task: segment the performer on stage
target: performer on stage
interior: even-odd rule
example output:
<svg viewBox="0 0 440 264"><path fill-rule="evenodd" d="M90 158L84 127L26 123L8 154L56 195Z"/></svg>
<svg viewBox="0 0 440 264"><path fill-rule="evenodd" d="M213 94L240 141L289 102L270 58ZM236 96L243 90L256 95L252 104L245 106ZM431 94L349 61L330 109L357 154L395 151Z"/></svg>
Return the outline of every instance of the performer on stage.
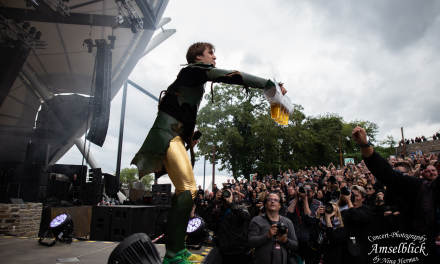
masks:
<svg viewBox="0 0 440 264"><path fill-rule="evenodd" d="M198 42L189 47L186 57L188 65L180 71L176 79L160 97L157 117L145 141L131 163L138 167L140 179L144 175L155 172L156 178L167 173L175 187L175 194L172 198L170 211L167 217L167 250L163 263L190 263L190 260L199 260L199 256L191 254L186 250L185 243L186 230L197 189L193 172L194 160L193 146L199 141L193 138L197 114L205 89L205 85L207 81L242 85L246 88L250 87L264 89L276 86L270 79L265 79L234 70L226 70L215 68L216 58L214 54L215 48L211 43ZM190 148L191 158L191 163L184 145ZM286 91L280 84L283 95Z"/></svg>

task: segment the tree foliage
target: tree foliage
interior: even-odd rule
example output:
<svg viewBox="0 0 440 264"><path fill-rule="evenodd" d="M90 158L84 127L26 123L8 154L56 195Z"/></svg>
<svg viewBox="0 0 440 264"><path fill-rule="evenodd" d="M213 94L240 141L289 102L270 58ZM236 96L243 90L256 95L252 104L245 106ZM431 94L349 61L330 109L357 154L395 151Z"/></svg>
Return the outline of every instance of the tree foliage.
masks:
<svg viewBox="0 0 440 264"><path fill-rule="evenodd" d="M120 176L120 183L126 183L129 185L129 189L133 187L133 183L139 181L138 170L137 168L133 167L129 167L121 169ZM144 183L145 185L146 190L150 190L152 184L154 180L154 176L153 174L149 174L144 176L143 176L140 181Z"/></svg>
<svg viewBox="0 0 440 264"><path fill-rule="evenodd" d="M275 123L270 116L270 108L264 97L262 90L253 88L248 95L238 86L221 84L214 86L214 103L212 103L210 92L205 95L207 103L198 113L198 127L203 133L196 155L200 157L205 155L212 163L212 146L216 145L216 159L220 159L222 163L220 170L226 170L236 179L243 176L248 177L252 173L257 172L274 174L280 170L295 169L332 163L339 164L339 155L340 144L343 157L352 157L359 161L362 157L359 149L351 138L351 131L358 125L366 129L370 142L379 145L378 150L388 154L395 144L395 140L389 137L384 141L377 142L378 125L369 121L361 120L346 122L339 115L329 113L317 116L305 116L302 106L296 104L287 126L281 126Z"/></svg>

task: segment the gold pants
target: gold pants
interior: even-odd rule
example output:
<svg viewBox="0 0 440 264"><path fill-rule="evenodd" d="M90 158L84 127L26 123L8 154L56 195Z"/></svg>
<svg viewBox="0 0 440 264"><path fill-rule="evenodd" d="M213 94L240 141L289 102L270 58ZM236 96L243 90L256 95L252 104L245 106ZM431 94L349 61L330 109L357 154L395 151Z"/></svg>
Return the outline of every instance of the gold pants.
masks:
<svg viewBox="0 0 440 264"><path fill-rule="evenodd" d="M184 191L189 190L191 191L193 200L197 194L197 189L192 166L187 152L185 148L183 139L179 135L171 140L170 145L167 151L166 156L164 160L164 165L169 176L176 190L175 191L176 195Z"/></svg>

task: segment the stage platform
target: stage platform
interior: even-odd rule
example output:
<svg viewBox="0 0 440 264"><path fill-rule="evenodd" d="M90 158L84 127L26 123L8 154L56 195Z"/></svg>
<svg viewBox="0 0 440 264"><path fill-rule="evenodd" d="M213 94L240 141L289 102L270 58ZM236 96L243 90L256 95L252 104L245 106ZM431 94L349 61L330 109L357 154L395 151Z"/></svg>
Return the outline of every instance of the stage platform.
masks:
<svg viewBox="0 0 440 264"><path fill-rule="evenodd" d="M73 262L85 264L107 263L108 258L112 251L120 242L92 241L82 241L74 240L70 245L58 242L52 247L43 246L38 244L38 238L34 238L10 236L0 235L0 262L9 264L22 263L44 264L57 263L69 263ZM212 248L206 247L202 247L199 251L191 250L192 253L206 255L209 253ZM165 245L161 244L155 244L160 254L163 259L165 252ZM42 242L52 242L52 239L46 239Z"/></svg>

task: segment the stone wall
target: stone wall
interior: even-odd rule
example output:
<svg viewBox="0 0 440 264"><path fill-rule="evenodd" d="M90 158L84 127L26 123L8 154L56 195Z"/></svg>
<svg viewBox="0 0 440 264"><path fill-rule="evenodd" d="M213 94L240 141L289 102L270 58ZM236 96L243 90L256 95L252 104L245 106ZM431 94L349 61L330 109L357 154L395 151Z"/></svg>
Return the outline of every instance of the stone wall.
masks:
<svg viewBox="0 0 440 264"><path fill-rule="evenodd" d="M407 145L405 145L406 151L406 156L409 156L410 151L415 151L419 149L421 150L423 154L429 154L432 152L436 152L440 151L440 140L430 140L432 141L420 142L416 143ZM403 146L401 146L396 148L397 152L397 155L401 155L399 154L403 152Z"/></svg>
<svg viewBox="0 0 440 264"><path fill-rule="evenodd" d="M39 231L42 213L42 203L27 203L25 204L0 204L0 233L5 233L20 236L33 237L37 237Z"/></svg>

